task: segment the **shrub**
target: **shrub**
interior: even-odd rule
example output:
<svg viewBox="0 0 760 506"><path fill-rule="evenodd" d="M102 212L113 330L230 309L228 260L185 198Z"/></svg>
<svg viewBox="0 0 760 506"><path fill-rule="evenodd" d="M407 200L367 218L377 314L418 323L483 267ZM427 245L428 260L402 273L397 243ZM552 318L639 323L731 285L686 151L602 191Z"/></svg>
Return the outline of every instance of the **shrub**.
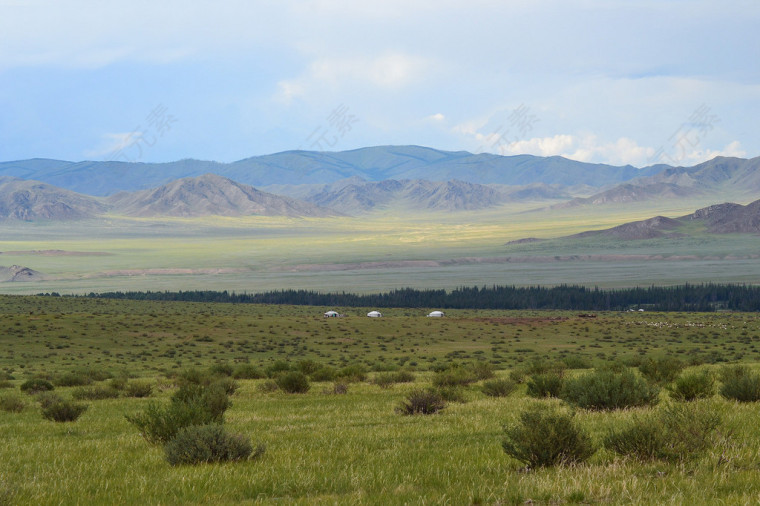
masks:
<svg viewBox="0 0 760 506"><path fill-rule="evenodd" d="M230 377L223 377L214 381L212 385L220 387L227 395L232 395L236 392L239 387L239 383Z"/></svg>
<svg viewBox="0 0 760 506"><path fill-rule="evenodd" d="M621 428L610 431L604 440L604 447L620 455L628 456L641 460L663 460L672 461L693 459L712 445L714 435L721 422L719 415L695 404L675 403L661 409L656 413L635 417L626 425Z"/></svg>
<svg viewBox="0 0 760 506"><path fill-rule="evenodd" d="M135 415L126 415L127 420L136 427L148 442L154 444L163 444L169 441L183 428L196 425L218 424L223 423L223 414L230 405L229 399L224 391L218 386L205 387L200 385L187 384L181 387L172 397L168 405L164 406L152 401L143 412Z"/></svg>
<svg viewBox="0 0 760 506"><path fill-rule="evenodd" d="M564 400L581 408L595 410L609 410L656 404L659 400L659 388L648 384L644 379L639 377L631 369L618 370L607 368L578 377L565 380L560 396Z"/></svg>
<svg viewBox="0 0 760 506"><path fill-rule="evenodd" d="M165 458L171 466L218 462L237 461L251 457L256 458L262 455L266 448L262 445L258 446L254 451L249 438L240 434L228 434L221 425L205 425L203 426L193 426L182 429L165 447Z"/></svg>
<svg viewBox="0 0 760 506"><path fill-rule="evenodd" d="M423 390L417 389L408 394L406 400L401 403L396 409L397 412L404 415L426 414L433 414L438 412L445 408L445 402L439 393L433 390Z"/></svg>
<svg viewBox="0 0 760 506"><path fill-rule="evenodd" d="M302 372L296 371L288 372L282 373L275 381L278 387L286 393L305 393L311 388L307 377Z"/></svg>
<svg viewBox="0 0 760 506"><path fill-rule="evenodd" d="M14 388L12 387L14 387L13 383L9 380L4 379L0 379L0 389Z"/></svg>
<svg viewBox="0 0 760 506"><path fill-rule="evenodd" d="M332 393L340 395L341 394L346 394L348 391L348 384L344 382L338 381L333 384Z"/></svg>
<svg viewBox="0 0 760 506"><path fill-rule="evenodd" d="M46 380L38 378L34 378L26 381L20 385L20 390L29 394L35 394L41 392L50 391L54 389L54 385L50 382Z"/></svg>
<svg viewBox="0 0 760 506"><path fill-rule="evenodd" d="M68 422L77 420L87 409L87 405L77 404L67 401L60 401L51 403L47 406L42 408L42 416L46 419L58 422Z"/></svg>
<svg viewBox="0 0 760 506"><path fill-rule="evenodd" d="M289 362L282 360L278 360L266 368L266 373L269 378L274 378L283 372L290 371L290 366Z"/></svg>
<svg viewBox="0 0 760 506"><path fill-rule="evenodd" d="M126 386L124 390L124 394L128 397L139 398L150 397L152 394L152 386L150 382L144 381L130 381Z"/></svg>
<svg viewBox="0 0 760 506"><path fill-rule="evenodd" d="M57 394L51 391L46 391L44 392L40 392L36 395L36 399L39 403L43 410L51 405L59 402L63 402L63 399Z"/></svg>
<svg viewBox="0 0 760 506"><path fill-rule="evenodd" d="M308 376L312 374L320 368L320 364L319 364L313 360L301 360L296 363L295 369L304 374Z"/></svg>
<svg viewBox="0 0 760 506"><path fill-rule="evenodd" d="M275 380L268 379L268 380L262 382L257 385L256 389L260 392L268 393L273 392L278 390L278 386Z"/></svg>
<svg viewBox="0 0 760 506"><path fill-rule="evenodd" d="M214 380L214 376L208 371L204 371L192 368L182 371L179 375L177 380L178 386L189 385L194 385L209 386Z"/></svg>
<svg viewBox="0 0 760 506"><path fill-rule="evenodd" d="M72 394L73 398L79 400L99 400L119 397L120 393L119 391L109 386L97 386L93 387L78 387Z"/></svg>
<svg viewBox="0 0 760 506"><path fill-rule="evenodd" d="M334 368L328 366L321 367L313 372L310 376L311 381L319 382L328 381L333 381L337 374Z"/></svg>
<svg viewBox="0 0 760 506"><path fill-rule="evenodd" d="M366 367L360 364L356 364L344 367L338 371L336 377L344 379L349 382L361 382L366 381L367 377L367 371Z"/></svg>
<svg viewBox="0 0 760 506"><path fill-rule="evenodd" d="M119 378L114 378L109 381L108 383L111 388L121 391L125 389L127 385L127 378L125 377L117 377Z"/></svg>
<svg viewBox="0 0 760 506"><path fill-rule="evenodd" d="M432 382L435 387L447 387L465 385L475 382L477 379L473 371L467 368L459 366L456 366L437 373L435 375Z"/></svg>
<svg viewBox="0 0 760 506"><path fill-rule="evenodd" d="M720 394L727 399L734 400L741 402L751 402L760 401L760 375L753 372L745 366L734 366L736 367L725 368L721 371L721 375L723 384L720 389Z"/></svg>
<svg viewBox="0 0 760 506"><path fill-rule="evenodd" d="M25 404L23 400L19 395L15 394L12 394L0 397L0 409L6 412L18 413L24 410Z"/></svg>
<svg viewBox="0 0 760 506"><path fill-rule="evenodd" d="M492 397L505 397L512 393L517 388L517 384L513 381L509 379L494 379L485 382L482 386L482 390L485 395Z"/></svg>
<svg viewBox="0 0 760 506"><path fill-rule="evenodd" d="M561 359L562 364L568 369L587 369L592 367L592 363L588 358L578 355L568 355Z"/></svg>
<svg viewBox="0 0 760 506"><path fill-rule="evenodd" d="M246 363L237 366L232 373L232 377L236 379L262 379L266 375L252 364Z"/></svg>
<svg viewBox="0 0 760 506"><path fill-rule="evenodd" d="M639 371L650 381L659 384L666 384L674 381L685 367L685 364L680 359L673 357L665 357L656 359L646 358L638 367Z"/></svg>
<svg viewBox="0 0 760 506"><path fill-rule="evenodd" d="M376 374L372 381L375 384L383 388L388 388L394 384L413 382L415 378L414 374L406 371L400 371L396 372L388 372Z"/></svg>
<svg viewBox="0 0 760 506"><path fill-rule="evenodd" d="M228 363L216 363L209 368L209 372L213 375L218 376L223 376L227 377L232 376L234 370L232 365Z"/></svg>
<svg viewBox="0 0 760 506"><path fill-rule="evenodd" d="M494 377L494 369L493 365L487 362L483 361L479 361L472 364L470 368L477 381L480 380L490 379Z"/></svg>
<svg viewBox="0 0 760 506"><path fill-rule="evenodd" d="M504 427L505 436L502 442L502 448L507 454L531 468L552 466L560 464L572 464L586 462L596 451L589 435L577 424L572 413L552 407L541 405L535 405L520 413L518 422Z"/></svg>
<svg viewBox="0 0 760 506"><path fill-rule="evenodd" d="M564 381L564 379L561 373L552 371L533 375L527 382L527 388L526 392L528 396L536 398L555 397L559 397Z"/></svg>
<svg viewBox="0 0 760 506"><path fill-rule="evenodd" d="M671 396L674 400L683 401L692 401L697 399L711 397L714 393L715 381L710 371L704 370L705 371L687 374L683 374L677 378L673 384L668 387Z"/></svg>

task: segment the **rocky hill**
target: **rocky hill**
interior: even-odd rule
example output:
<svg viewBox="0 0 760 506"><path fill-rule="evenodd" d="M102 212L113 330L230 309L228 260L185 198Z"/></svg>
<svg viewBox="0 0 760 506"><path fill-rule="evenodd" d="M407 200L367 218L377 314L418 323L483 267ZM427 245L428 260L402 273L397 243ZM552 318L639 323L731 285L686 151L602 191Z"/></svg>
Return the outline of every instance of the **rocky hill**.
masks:
<svg viewBox="0 0 760 506"><path fill-rule="evenodd" d="M108 198L107 202L115 214L139 217L168 216L181 217L193 217L214 215L223 216L244 216L249 215L315 217L336 216L337 212L309 203L260 191L250 186L213 174L207 174L193 178L183 178L157 188L133 192L121 192Z"/></svg>
<svg viewBox="0 0 760 506"><path fill-rule="evenodd" d="M43 277L42 273L29 268L16 265L13 265L9 267L0 266L0 282L19 282L38 281L44 278Z"/></svg>
<svg viewBox="0 0 760 506"><path fill-rule="evenodd" d="M107 206L95 198L52 186L41 182L24 180L10 177L0 177L0 220L36 221L41 220L74 220L94 217L106 211Z"/></svg>

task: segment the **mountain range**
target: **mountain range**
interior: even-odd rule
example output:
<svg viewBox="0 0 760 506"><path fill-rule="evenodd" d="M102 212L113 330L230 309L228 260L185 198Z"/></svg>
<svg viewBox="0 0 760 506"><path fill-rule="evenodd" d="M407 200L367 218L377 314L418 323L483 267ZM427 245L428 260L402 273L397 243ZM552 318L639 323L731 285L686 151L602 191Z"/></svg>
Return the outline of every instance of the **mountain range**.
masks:
<svg viewBox="0 0 760 506"><path fill-rule="evenodd" d="M0 219L29 221L84 219L108 214L141 217L164 216L192 217L212 215L229 216L262 215L319 217L362 214L386 208L406 210L455 211L483 209L523 200L559 208L594 206L653 200L695 198L707 203L723 200L753 201L760 193L760 158L746 159L720 157L692 167L653 166L642 169L579 163L559 157L476 155L464 152L447 152L413 146L387 146L334 153L321 153L296 151L246 159L230 164L186 160L165 164L152 164L113 162L62 162L40 159L0 163ZM241 180L231 179L223 174L236 173L243 179L276 182L257 189ZM177 175L181 176L160 184L149 183ZM427 178L389 178L408 175L431 176ZM201 169L215 169L214 173L193 174ZM72 188L86 189L89 194L75 192ZM476 179L488 179L490 183L479 183ZM441 175L457 177L440 180Z"/></svg>
<svg viewBox="0 0 760 506"><path fill-rule="evenodd" d="M584 184L601 187L655 174L669 166L659 165L638 169L629 165L623 167L574 161L557 156L543 157L529 155L503 156L483 153L475 154L463 151L453 152L417 146L379 146L340 152L291 151L248 158L230 163L186 159L167 163L151 163L111 161L89 161L77 162L43 159L34 159L0 163L0 175L39 181L88 195L105 196L119 192L153 188L177 179L214 173L244 184L259 186L290 183L307 184L327 184L358 176L365 181L408 180L448 181L453 179L483 184L525 185L539 183L569 186Z"/></svg>

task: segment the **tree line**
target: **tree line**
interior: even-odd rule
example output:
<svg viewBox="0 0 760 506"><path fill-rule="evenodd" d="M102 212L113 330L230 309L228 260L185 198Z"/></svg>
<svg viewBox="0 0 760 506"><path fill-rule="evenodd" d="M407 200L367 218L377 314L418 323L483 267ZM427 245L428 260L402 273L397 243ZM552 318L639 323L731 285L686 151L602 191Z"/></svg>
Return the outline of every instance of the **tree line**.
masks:
<svg viewBox="0 0 760 506"><path fill-rule="evenodd" d="M454 309L556 309L589 311L642 309L660 311L695 311L706 312L718 310L760 311L760 286L735 284L687 284L667 287L657 286L615 289L602 289L574 285L517 287L507 286L460 287L452 290L403 288L376 294L360 294L344 292L323 293L318 291L289 289L257 293L200 290L186 291L141 291L90 293L85 297L112 299L269 304L350 307L408 307Z"/></svg>

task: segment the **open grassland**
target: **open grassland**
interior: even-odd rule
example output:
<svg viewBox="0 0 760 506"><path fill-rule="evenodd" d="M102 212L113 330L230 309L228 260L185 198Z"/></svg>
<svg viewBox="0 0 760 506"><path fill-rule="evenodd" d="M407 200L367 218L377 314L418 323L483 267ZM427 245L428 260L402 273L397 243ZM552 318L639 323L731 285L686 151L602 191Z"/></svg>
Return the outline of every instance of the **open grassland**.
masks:
<svg viewBox="0 0 760 506"><path fill-rule="evenodd" d="M448 288L496 283L517 285L575 283L608 287L712 281L729 282L760 282L760 263L751 257L758 254L755 237L737 235L715 237L696 229L687 238L621 242L617 240L559 241L513 245L505 243L527 237L554 238L587 230L606 228L658 214L678 216L693 210L690 204L681 202L673 209L665 202L658 208L640 204L620 205L602 212L595 208L534 210L538 203L514 205L483 211L452 213L409 213L385 211L357 218L297 219L264 217L177 219L129 219L114 217L108 220L62 223L2 224L0 239L0 266L22 265L43 273L44 280L26 283L2 283L0 293L28 294L44 292L85 293L92 291L202 289L263 291L284 288L323 290L382 291L399 287ZM558 261L555 257L574 257Z"/></svg>
<svg viewBox="0 0 760 506"><path fill-rule="evenodd" d="M536 504L599 503L756 504L760 499L760 409L757 403L737 403L716 395L697 402L700 409L720 414L724 420L715 444L694 459L681 462L639 461L601 449L584 465L531 470L502 452L503 425L514 422L523 409L534 404L560 404L556 401L527 398L524 383L506 398L486 397L479 382L462 387L461 398L436 415L401 416L394 410L412 389L430 387L437 370L450 363L494 365L498 379L540 359L570 363L569 377L586 373L581 369L621 360L632 365L648 357L676 356L692 366L687 371L718 370L723 362L741 362L754 367L760 360L760 316L753 314L598 313L595 317L567 312L450 311L443 319L424 318L427 308L386 310L381 320L363 317L368 309L338 309L346 318L323 319L325 308L152 302L0 296L0 370L11 378L3 381L0 397L19 395L25 404L19 413L0 411L0 504L282 504ZM363 366L369 373L366 380L350 382L344 395L333 394L333 383L314 381L306 394L262 391L267 379L239 379L224 426L267 446L261 459L234 463L171 467L160 447L148 445L124 416L141 412L151 402L167 403L183 370L248 364L260 371L308 360L330 367ZM77 422L57 423L42 419L35 396L19 393L19 386L30 377L56 378L82 370L151 382L153 398L114 398L86 401L90 406ZM598 444L610 430L653 408L608 412L577 410L576 419ZM411 372L415 381L382 388L372 380L393 369ZM55 392L68 399L82 387L57 386ZM663 389L660 404L672 402Z"/></svg>

